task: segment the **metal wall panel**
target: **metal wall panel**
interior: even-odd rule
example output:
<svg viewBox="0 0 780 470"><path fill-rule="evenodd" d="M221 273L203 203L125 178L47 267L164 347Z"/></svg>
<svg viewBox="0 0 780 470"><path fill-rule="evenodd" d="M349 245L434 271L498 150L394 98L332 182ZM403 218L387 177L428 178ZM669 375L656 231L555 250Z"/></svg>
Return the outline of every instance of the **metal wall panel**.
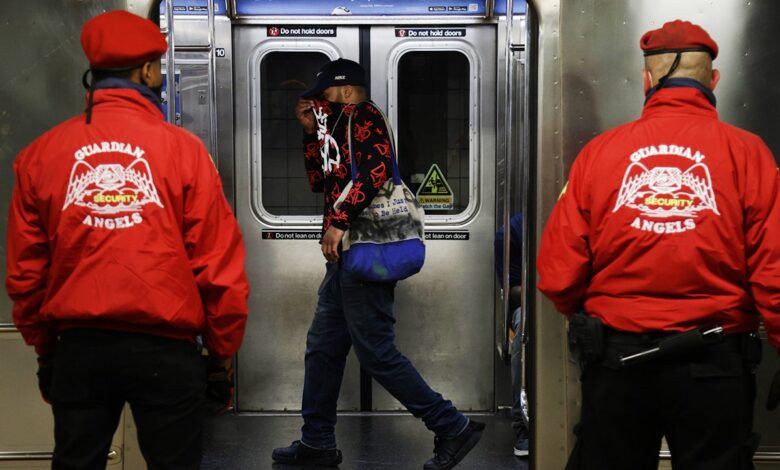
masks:
<svg viewBox="0 0 780 470"><path fill-rule="evenodd" d="M492 410L494 406L494 321L493 317L495 278L493 259L493 241L495 230L495 137L496 30L494 25L465 27L466 33L462 39L418 39L397 37L393 27L373 27L371 33L371 56L372 98L387 110L389 118L398 134L399 148L403 148L398 123L406 117L398 115L398 65L403 54L418 51L458 51L468 57L470 90L468 122L469 164L470 188L463 187L463 195L471 191L470 203L461 214L441 215L429 210L426 216L426 230L466 230L471 233L468 241L427 240L426 264L419 274L398 284L395 308L397 344L431 386L463 410ZM375 410L404 409L376 381L373 390L373 406ZM447 109L439 109L440 119L448 119ZM419 141L423 136L408 136ZM399 163L406 157L399 153Z"/></svg>
<svg viewBox="0 0 780 470"><path fill-rule="evenodd" d="M641 72L644 63L637 43L643 33L673 19L686 19L702 25L719 44L721 51L714 65L721 70L722 78L715 92L721 119L761 135L776 155L780 154L780 135L773 110L780 106L780 91L771 79L777 67L776 58L780 56L780 45L770 37L775 23L780 17L780 6L777 2L692 0L684 2L672 0L604 0L568 1L538 0L531 3L539 21L538 41L537 98L538 102L536 163L537 193L536 247L544 223L565 181L565 176L579 150L593 135L640 116L643 100ZM534 455L537 468L560 468L573 443L572 434L561 432L561 428L571 430L579 412L578 370L567 360L564 323L550 303L536 293L537 321L535 326L536 380L539 393L531 396L536 409ZM774 457L765 451L778 449L776 417L769 416L761 407L767 391L760 388L756 411L757 429L764 434L762 441L763 458ZM777 368L776 355L765 346L765 361L759 372L759 387L766 387L766 374Z"/></svg>
<svg viewBox="0 0 780 470"><path fill-rule="evenodd" d="M12 164L16 154L49 128L82 111L84 106L84 91L81 85L81 76L88 66L79 41L81 27L86 20L104 11L126 8L125 0L68 0L53 2L46 0L31 0L23 2L0 2L0 42L5 46L0 49L0 60L6 66L0 67L0 179L0 278L5 279L7 216L13 180ZM4 293L0 298L0 323L11 323L11 302Z"/></svg>
<svg viewBox="0 0 780 470"><path fill-rule="evenodd" d="M38 390L36 374L37 366L35 356L30 347L25 344L20 334L11 328L0 328L0 387L0 465L0 469L13 468L48 468L52 465L49 461L54 447L52 410L50 406L43 401ZM123 416L130 416L128 407L120 420L109 451L108 469L124 468L131 470L140 467L123 466L127 455L124 448L125 431L135 436L135 431L132 425L128 426ZM130 455L141 455L137 448L129 450Z"/></svg>
<svg viewBox="0 0 780 470"><path fill-rule="evenodd" d="M0 457L6 452L51 452L53 448L53 421L50 407L41 399L37 389L37 379L35 373L37 369L35 354L25 344L18 332L8 330L0 332L0 350L2 357L0 369L3 379L0 383L0 418Z"/></svg>
<svg viewBox="0 0 780 470"><path fill-rule="evenodd" d="M265 54L280 51L321 52L332 58L342 57L358 60L358 27L338 26L338 36L331 38L268 38L266 26L235 26L233 35L235 50L235 157L236 213L241 225L247 251L247 273L252 285L249 301L250 311L244 343L238 355L237 382L237 406L240 411L284 411L300 409L303 381L306 334L311 323L317 300L317 288L325 272L325 265L317 240L262 240L262 230L282 229L319 231L322 216L277 217L264 212L262 199L262 163L261 140L280 136L261 135L260 108L271 104L261 102L260 65ZM359 370L354 354L350 354L345 372L339 404L339 410L359 410ZM299 124L293 122L294 128L279 130L283 139L299 140L301 133ZM283 108L292 116L295 101L284 104ZM303 172L302 149L299 161ZM283 19L278 24L288 24Z"/></svg>
<svg viewBox="0 0 780 470"><path fill-rule="evenodd" d="M232 30L230 20L222 14L214 17L214 76L216 92L214 124L216 128L216 133L212 132L211 126L209 56L212 53L208 45L208 21L206 16L188 16L176 15L174 25L176 55L174 60L176 68L181 74L179 87L182 111L181 126L197 135L209 150L220 173L226 198L232 204L233 198L233 119ZM164 71L167 58L163 57L162 63ZM216 142L211 142L214 137Z"/></svg>
<svg viewBox="0 0 780 470"><path fill-rule="evenodd" d="M555 469L564 468L573 443L572 428L576 421L578 411L576 371L568 360L564 317L556 312L552 304L536 291L533 303L535 307L531 346L535 360L532 383L536 387L530 389L528 397L532 415L531 463L535 469ZM551 210L563 185L562 134L562 114L561 109L564 89L561 84L561 5L558 1L539 0L532 2L529 13L535 17L538 30L534 36L537 52L535 64L536 70L535 89L530 91L537 103L536 115L530 118L535 127L536 153L531 158L535 159L535 185L536 189L531 251L535 252L544 222ZM535 285L535 275L531 274L531 285ZM527 260L533 268L533 260Z"/></svg>
<svg viewBox="0 0 780 470"><path fill-rule="evenodd" d="M719 45L720 53L713 65L723 73L716 91L720 119L753 132L762 136L776 154L780 153L780 134L773 110L780 101L780 89L769 78L777 67L776 62L780 49L772 38L774 22L769 19L780 20L780 2L709 1L634 1L630 2L587 0L563 9L561 19L563 24L562 51L564 141L564 153L567 168L579 149L594 135L639 116L643 104L642 77L643 60L639 46L639 39L644 32L677 18L689 20L704 27Z"/></svg>
<svg viewBox="0 0 780 470"><path fill-rule="evenodd" d="M222 14L214 17L214 42L213 46L214 76L216 92L214 124L217 130L212 133L209 64L209 56L212 52L208 45L208 20L206 16L184 16L176 15L174 22L175 46L177 50L174 61L177 70L181 72L180 85L182 119L180 125L198 136L210 152L219 171L226 197L232 206L234 196L233 147L233 67L232 26L230 20ZM163 68L167 62L163 56Z"/></svg>

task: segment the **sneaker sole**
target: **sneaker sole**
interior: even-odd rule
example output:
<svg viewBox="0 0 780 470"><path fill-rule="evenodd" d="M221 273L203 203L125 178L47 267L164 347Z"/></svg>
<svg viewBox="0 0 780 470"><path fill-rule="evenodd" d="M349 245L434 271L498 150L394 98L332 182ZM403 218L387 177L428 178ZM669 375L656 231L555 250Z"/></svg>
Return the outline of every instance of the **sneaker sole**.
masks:
<svg viewBox="0 0 780 470"><path fill-rule="evenodd" d="M529 454L529 450L522 450L514 448L513 452L516 457L527 457Z"/></svg>
<svg viewBox="0 0 780 470"><path fill-rule="evenodd" d="M294 458L289 458L285 456L275 455L272 454L272 460L277 463L287 464L302 465L315 465L331 467L335 467L341 464L342 460L340 459L337 461L322 459L311 459L301 460Z"/></svg>
<svg viewBox="0 0 780 470"><path fill-rule="evenodd" d="M465 458L465 457L476 445L480 440L485 427L484 423L477 423L479 424L466 442L456 454L451 464L441 468L440 470L449 470L453 468Z"/></svg>

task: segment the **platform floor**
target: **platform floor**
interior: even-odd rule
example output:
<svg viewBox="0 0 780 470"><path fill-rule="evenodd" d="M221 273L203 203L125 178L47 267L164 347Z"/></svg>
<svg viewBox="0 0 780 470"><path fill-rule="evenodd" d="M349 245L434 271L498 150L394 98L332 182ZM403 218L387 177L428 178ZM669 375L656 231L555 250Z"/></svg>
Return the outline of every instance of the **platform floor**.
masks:
<svg viewBox="0 0 780 470"><path fill-rule="evenodd" d="M420 421L409 415L393 414L382 414L356 415L346 414L339 416L337 431L338 446L343 451L344 461L338 468L342 470L406 470L421 469L425 461L433 455L433 436ZM299 437L302 421L299 415L253 415L239 414L219 417L209 422L206 429L203 470L237 470L266 469L276 470L321 469L326 467L304 467L272 463L271 454L273 448L287 445ZM528 460L513 457L513 433L509 416L502 414L492 415L470 415L475 419L486 423L486 429L480 442L456 469L461 470L528 470Z"/></svg>

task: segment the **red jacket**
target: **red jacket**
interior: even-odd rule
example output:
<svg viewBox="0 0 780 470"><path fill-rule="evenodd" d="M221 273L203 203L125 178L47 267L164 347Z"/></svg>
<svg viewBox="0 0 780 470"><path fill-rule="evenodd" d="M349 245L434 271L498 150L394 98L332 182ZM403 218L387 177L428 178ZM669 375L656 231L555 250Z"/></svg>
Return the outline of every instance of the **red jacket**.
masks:
<svg viewBox="0 0 780 470"><path fill-rule="evenodd" d="M775 159L759 137L719 121L717 113L701 91L691 88L673 88L660 90L647 102L641 118L599 135L584 148L571 167L568 184L545 226L536 267L540 276L538 287L567 316L581 308L615 329L633 332L654 330L679 331L714 323L724 326L727 332L755 331L762 315L773 345L780 348L780 185Z"/></svg>
<svg viewBox="0 0 780 470"><path fill-rule="evenodd" d="M13 164L16 178L9 215L6 288L13 301L13 320L25 339L40 355L54 351L58 331L76 326L148 333L191 341L200 334L211 354L221 357L233 356L241 344L246 322L248 286L244 269L244 246L237 223L226 201L217 172L204 145L193 134L164 122L161 112L135 89L108 89L95 91L92 124L86 125L84 115L77 116L48 131L20 153Z"/></svg>

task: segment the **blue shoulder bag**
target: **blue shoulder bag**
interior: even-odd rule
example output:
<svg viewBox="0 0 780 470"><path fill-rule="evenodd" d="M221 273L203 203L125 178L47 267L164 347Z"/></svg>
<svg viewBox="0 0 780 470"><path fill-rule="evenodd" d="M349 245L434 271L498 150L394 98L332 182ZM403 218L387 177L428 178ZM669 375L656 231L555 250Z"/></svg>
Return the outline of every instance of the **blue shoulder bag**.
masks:
<svg viewBox="0 0 780 470"><path fill-rule="evenodd" d="M420 206L414 195L401 180L397 163L394 137L391 126L383 112L373 102L367 102L380 112L387 128L390 145L392 165L392 177L385 182L369 205L358 216L352 223L342 239L342 268L365 281L378 282L393 282L404 279L420 271L424 263L425 256L424 233L424 211ZM351 166L351 181L343 190L340 197L334 204L334 208L338 209L357 179L357 173L354 156ZM354 155L352 148L352 119L353 111L350 115L348 126L348 141L350 156Z"/></svg>

